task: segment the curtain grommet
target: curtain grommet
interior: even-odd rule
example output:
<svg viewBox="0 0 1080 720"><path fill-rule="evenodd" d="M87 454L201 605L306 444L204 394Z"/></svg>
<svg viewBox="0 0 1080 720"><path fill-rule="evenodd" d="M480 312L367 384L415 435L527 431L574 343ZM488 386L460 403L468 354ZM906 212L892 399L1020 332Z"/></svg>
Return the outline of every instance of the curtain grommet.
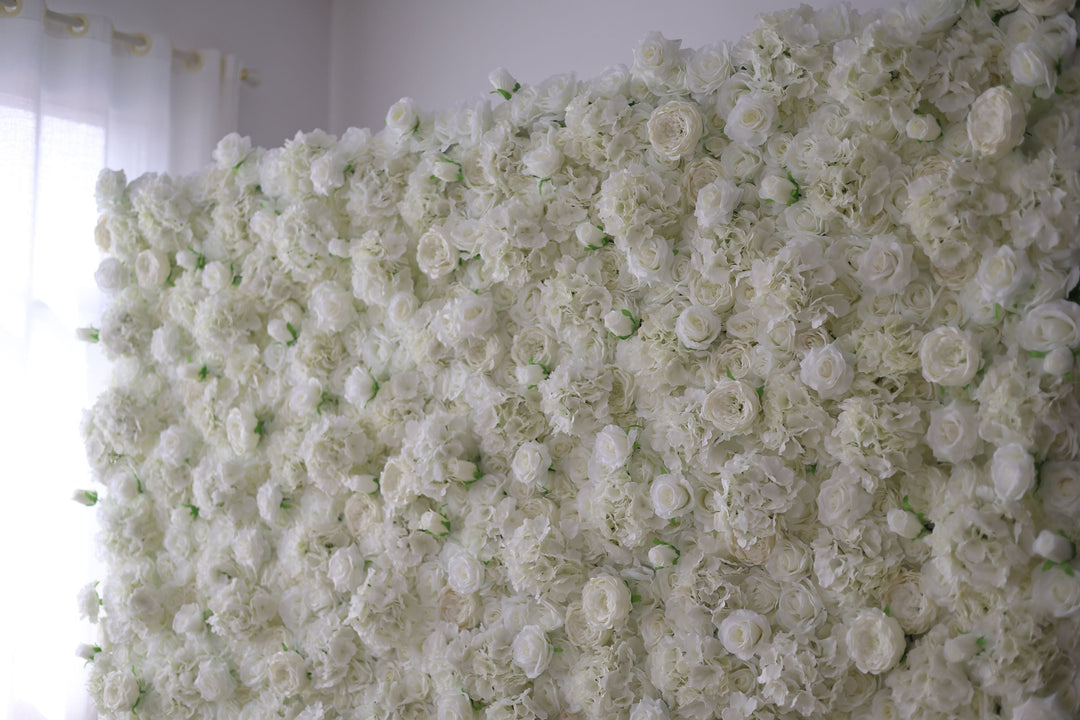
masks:
<svg viewBox="0 0 1080 720"><path fill-rule="evenodd" d="M152 47L152 41L148 34L144 33L135 33L134 36L139 42L133 42L129 44L132 53L137 56L144 56L148 54Z"/></svg>
<svg viewBox="0 0 1080 720"><path fill-rule="evenodd" d="M77 24L71 24L67 25L67 32L74 37L79 37L83 36L89 31L90 25L88 18L82 14L71 14L69 17L77 21Z"/></svg>
<svg viewBox="0 0 1080 720"><path fill-rule="evenodd" d="M184 65L186 69L192 72L197 72L203 68L205 60L202 52L198 50L193 50L185 53L184 61Z"/></svg>
<svg viewBox="0 0 1080 720"><path fill-rule="evenodd" d="M0 2L0 16L7 17L15 17L19 15L23 7L23 3L22 0L16 0L10 5L6 2Z"/></svg>

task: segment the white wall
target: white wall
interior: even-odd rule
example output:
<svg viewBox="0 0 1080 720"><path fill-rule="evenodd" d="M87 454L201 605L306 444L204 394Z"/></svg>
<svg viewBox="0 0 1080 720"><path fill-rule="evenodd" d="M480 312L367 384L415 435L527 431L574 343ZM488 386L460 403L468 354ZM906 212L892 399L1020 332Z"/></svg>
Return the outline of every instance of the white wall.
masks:
<svg viewBox="0 0 1080 720"><path fill-rule="evenodd" d="M574 71L579 78L588 78L617 63L631 64L633 47L646 32L659 29L668 38L682 38L684 47L698 47L721 40L736 40L752 28L754 15L800 5L800 0L549 0L538 2L519 0L468 0L451 2L443 0L332 0L332 30L330 72L330 131L338 134L350 125L382 128L387 108L403 96L413 97L424 109L440 109L489 92L488 72L502 65L521 82L534 83L555 74ZM894 6L899 0L853 0L852 5L861 9ZM812 0L820 7L831 2Z"/></svg>
<svg viewBox="0 0 1080 720"><path fill-rule="evenodd" d="M327 127L329 100L329 43L331 16L331 0L48 0L49 8L63 12L95 13L111 18L116 29L131 32L150 32L168 35L174 47L182 49L215 48L238 56L245 67L257 69L263 80L257 88L243 86L240 97L239 132L250 136L255 144L270 147L280 145L298 131Z"/></svg>

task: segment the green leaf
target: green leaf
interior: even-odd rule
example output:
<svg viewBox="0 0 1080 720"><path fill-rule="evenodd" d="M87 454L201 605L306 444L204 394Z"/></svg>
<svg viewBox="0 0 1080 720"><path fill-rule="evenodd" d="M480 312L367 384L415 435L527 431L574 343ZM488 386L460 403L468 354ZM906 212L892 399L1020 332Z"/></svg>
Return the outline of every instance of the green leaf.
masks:
<svg viewBox="0 0 1080 720"><path fill-rule="evenodd" d="M891 608L889 604L885 605L883 610L885 615L888 617L891 617Z"/></svg>
<svg viewBox="0 0 1080 720"><path fill-rule="evenodd" d="M563 648L556 646L557 647L553 647L553 652L557 653L561 653L563 652Z"/></svg>
<svg viewBox="0 0 1080 720"><path fill-rule="evenodd" d="M283 498L278 506L282 509L288 510L292 508L293 506L290 498Z"/></svg>
<svg viewBox="0 0 1080 720"><path fill-rule="evenodd" d="M98 501L98 493L95 491L90 491L88 490L83 492L84 497L86 498L90 505L95 505Z"/></svg>
<svg viewBox="0 0 1080 720"><path fill-rule="evenodd" d="M254 429L254 434L261 436L265 433L265 424L263 419L259 419Z"/></svg>
<svg viewBox="0 0 1080 720"><path fill-rule="evenodd" d="M495 89L488 94L497 94L501 96L508 101L511 99L512 95L509 91L502 89Z"/></svg>
<svg viewBox="0 0 1080 720"><path fill-rule="evenodd" d="M191 515L193 519L199 518L199 508L193 504L181 503L182 507L188 508Z"/></svg>
<svg viewBox="0 0 1080 720"><path fill-rule="evenodd" d="M203 364L200 369L198 373L198 377L200 381L205 381L207 377L208 371L208 366L205 364Z"/></svg>
<svg viewBox="0 0 1080 720"><path fill-rule="evenodd" d="M736 379L730 370L729 366L725 366L725 373L726 377L730 380L735 381Z"/></svg>
<svg viewBox="0 0 1080 720"><path fill-rule="evenodd" d="M1028 350L1028 355L1033 358L1045 358L1048 353L1044 351Z"/></svg>
<svg viewBox="0 0 1080 720"><path fill-rule="evenodd" d="M288 346L294 345L297 340L298 336L298 332L291 323L286 323L286 327L293 339L285 344Z"/></svg>
<svg viewBox="0 0 1080 720"><path fill-rule="evenodd" d="M643 597L639 594L631 594L630 598L632 603L637 603L641 601Z"/></svg>
<svg viewBox="0 0 1080 720"><path fill-rule="evenodd" d="M980 648L985 647L986 643L986 638L983 636L979 636L976 640L976 645Z"/></svg>

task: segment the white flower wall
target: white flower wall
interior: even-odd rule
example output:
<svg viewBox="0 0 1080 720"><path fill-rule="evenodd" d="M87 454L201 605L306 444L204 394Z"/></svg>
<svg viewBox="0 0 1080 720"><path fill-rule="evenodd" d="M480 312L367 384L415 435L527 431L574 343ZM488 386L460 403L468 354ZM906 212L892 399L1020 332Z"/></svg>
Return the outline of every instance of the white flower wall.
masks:
<svg viewBox="0 0 1080 720"><path fill-rule="evenodd" d="M87 415L83 432L99 486L79 498L98 507L110 575L79 598L101 639L84 648L94 698L108 717L349 718L1068 718L1080 713L1080 416L1074 360L1079 349L1080 85L1073 0L929 0L884 13L802 9L769 17L741 42L692 50L652 33L635 49L633 63L584 82L564 75L530 87L497 70L492 99L450 113L426 113L406 99L392 106L382 132L311 133L268 152L232 135L217 147L214 166L191 178L101 176L98 283L112 298L99 327L84 331L115 363L114 383Z"/></svg>

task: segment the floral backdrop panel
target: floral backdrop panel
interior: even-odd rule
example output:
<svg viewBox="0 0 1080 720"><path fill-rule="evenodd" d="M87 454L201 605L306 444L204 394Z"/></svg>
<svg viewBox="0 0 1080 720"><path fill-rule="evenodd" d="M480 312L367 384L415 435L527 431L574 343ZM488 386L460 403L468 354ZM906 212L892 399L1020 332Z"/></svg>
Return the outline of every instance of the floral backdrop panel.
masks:
<svg viewBox="0 0 1080 720"><path fill-rule="evenodd" d="M1075 359L1080 347L1080 73L1074 0L925 0L883 12L801 8L765 17L745 39L692 50L653 32L634 49L632 60L588 81L565 75L528 87L497 69L491 98L433 113L404 98L389 109L384 130L301 134L281 148L264 150L235 135L220 141L211 166L190 177L101 175L98 284L111 298L98 326L81 331L113 361L113 384L86 415L83 434L99 486L78 498L97 507L109 574L79 598L100 639L83 648L94 698L107 717L372 718L1072 718L1080 714L1080 412Z"/></svg>

